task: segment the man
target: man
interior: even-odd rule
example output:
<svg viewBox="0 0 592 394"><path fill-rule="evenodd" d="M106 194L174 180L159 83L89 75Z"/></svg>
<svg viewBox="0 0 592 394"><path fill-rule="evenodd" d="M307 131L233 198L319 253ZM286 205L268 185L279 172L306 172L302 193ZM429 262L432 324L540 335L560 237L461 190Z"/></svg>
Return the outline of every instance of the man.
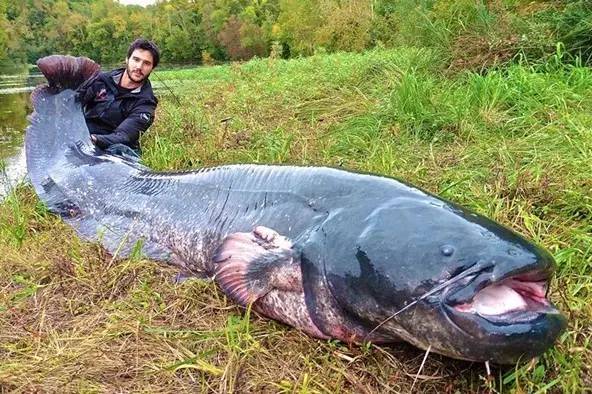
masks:
<svg viewBox="0 0 592 394"><path fill-rule="evenodd" d="M142 132L146 131L153 121L157 102L148 78L152 70L158 65L160 54L158 47L152 42L145 39L137 39L128 48L125 67L108 72L101 73L96 77L82 85L79 89L79 96L83 107L87 125L89 129L92 142L97 146L114 154L127 155L139 157L140 148L139 139Z"/></svg>

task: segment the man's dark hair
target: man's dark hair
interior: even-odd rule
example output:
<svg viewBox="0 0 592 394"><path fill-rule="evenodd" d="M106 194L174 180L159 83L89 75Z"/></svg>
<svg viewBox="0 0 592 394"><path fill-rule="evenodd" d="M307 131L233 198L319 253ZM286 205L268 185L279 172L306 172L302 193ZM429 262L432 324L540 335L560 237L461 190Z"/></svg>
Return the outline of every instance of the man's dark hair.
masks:
<svg viewBox="0 0 592 394"><path fill-rule="evenodd" d="M156 67L158 65L160 57L160 51L156 44L153 42L143 38L138 38L130 44L127 53L127 58L130 57L134 50L139 49L150 51L153 57L153 67Z"/></svg>

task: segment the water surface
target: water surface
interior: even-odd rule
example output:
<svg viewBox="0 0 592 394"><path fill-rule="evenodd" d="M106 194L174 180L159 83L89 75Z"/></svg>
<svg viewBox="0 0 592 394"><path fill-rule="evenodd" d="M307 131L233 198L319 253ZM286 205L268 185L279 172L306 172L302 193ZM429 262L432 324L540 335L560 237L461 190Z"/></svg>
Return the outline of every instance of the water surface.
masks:
<svg viewBox="0 0 592 394"><path fill-rule="evenodd" d="M24 134L27 124L27 115L33 111L29 99L30 93L36 85L45 81L40 73L27 73L13 73L0 76L0 198L4 197L11 187L24 179L26 173L25 158L23 144Z"/></svg>

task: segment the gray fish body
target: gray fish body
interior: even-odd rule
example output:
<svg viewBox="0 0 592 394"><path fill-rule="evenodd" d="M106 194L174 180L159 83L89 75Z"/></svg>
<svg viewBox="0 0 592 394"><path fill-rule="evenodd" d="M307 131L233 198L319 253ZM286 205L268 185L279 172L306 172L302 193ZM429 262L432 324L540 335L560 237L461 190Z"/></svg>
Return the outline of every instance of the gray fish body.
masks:
<svg viewBox="0 0 592 394"><path fill-rule="evenodd" d="M317 167L233 165L182 173L156 173L143 166L104 154L91 144L74 92L67 89L60 92L44 89L34 95L35 112L26 139L28 168L32 182L41 199L85 238L100 241L110 252L124 257L140 247L145 256L174 264L186 272L213 277L229 297L270 317L296 327L318 338L335 338L350 342L372 341L386 343L402 340L457 358L508 363L542 354L565 328L565 318L544 298L555 263L548 253L513 232L485 218L400 181L390 178ZM40 69L52 69L42 62Z"/></svg>

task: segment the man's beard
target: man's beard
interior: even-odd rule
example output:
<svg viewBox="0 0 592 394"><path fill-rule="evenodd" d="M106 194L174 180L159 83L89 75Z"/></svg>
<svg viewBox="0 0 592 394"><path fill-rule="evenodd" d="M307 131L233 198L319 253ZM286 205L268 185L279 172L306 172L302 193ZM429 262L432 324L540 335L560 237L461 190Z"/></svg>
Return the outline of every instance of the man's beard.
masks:
<svg viewBox="0 0 592 394"><path fill-rule="evenodd" d="M137 83L143 82L148 76L150 74L146 75L142 75L139 79L136 79L133 75L132 71L129 66L126 66L126 72L128 76L129 79L134 82Z"/></svg>

